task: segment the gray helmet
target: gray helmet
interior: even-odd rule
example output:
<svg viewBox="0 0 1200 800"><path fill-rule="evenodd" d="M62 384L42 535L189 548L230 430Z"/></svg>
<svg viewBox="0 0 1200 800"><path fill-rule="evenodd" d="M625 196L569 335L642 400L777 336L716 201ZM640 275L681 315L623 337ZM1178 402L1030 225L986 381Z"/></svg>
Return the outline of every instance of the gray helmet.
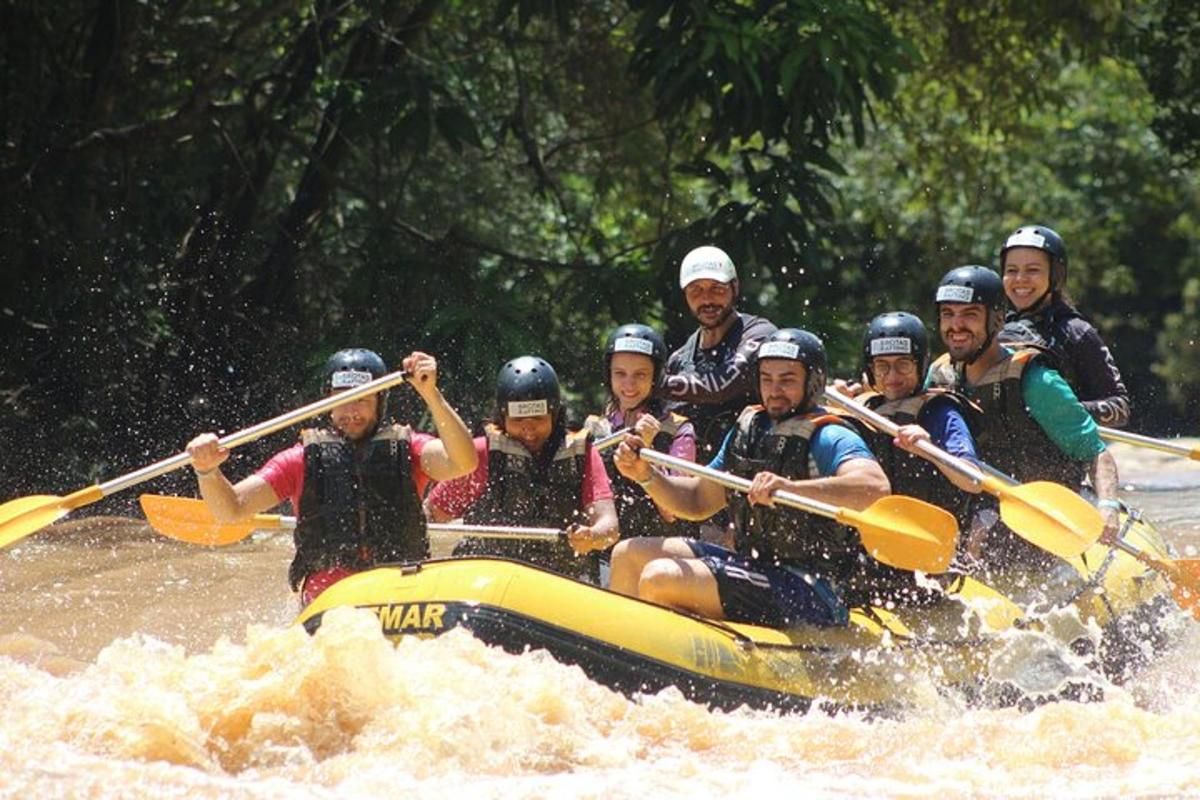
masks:
<svg viewBox="0 0 1200 800"><path fill-rule="evenodd" d="M827 367L827 355L823 344L819 337L807 331L796 328L784 328L778 330L765 339L755 352L752 364L752 376L755 392L759 391L759 368L762 361L770 359L788 359L798 361L806 367L805 395L796 413L807 412L817 405L825 390Z"/></svg>
<svg viewBox="0 0 1200 800"><path fill-rule="evenodd" d="M872 363L874 357L884 355L911 355L915 360L922 376L927 371L929 359L928 332L922 320L909 312L896 311L880 314L871 320L864 334L862 350L863 371L872 385L875 381Z"/></svg>
<svg viewBox="0 0 1200 800"><path fill-rule="evenodd" d="M535 416L548 413L557 420L561 409L561 390L556 372L548 362L538 356L521 356L506 363L498 373L496 385L496 400L500 420L510 417Z"/></svg>

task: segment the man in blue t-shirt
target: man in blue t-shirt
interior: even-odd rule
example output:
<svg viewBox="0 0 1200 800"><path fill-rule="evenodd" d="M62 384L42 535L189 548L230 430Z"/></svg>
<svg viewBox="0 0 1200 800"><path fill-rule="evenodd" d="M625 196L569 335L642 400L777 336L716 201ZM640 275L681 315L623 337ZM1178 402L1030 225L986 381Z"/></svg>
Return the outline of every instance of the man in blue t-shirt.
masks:
<svg viewBox="0 0 1200 800"><path fill-rule="evenodd" d="M784 627L798 623L829 626L846 625L856 575L865 556L855 532L830 520L774 504L772 493L783 490L835 505L862 509L891 491L886 476L859 434L816 406L825 386L826 358L821 340L804 330L782 329L769 336L754 355L753 374L763 404L745 407L710 466L752 480L748 493L727 492L713 481L661 473L640 457L641 440L630 436L615 454L616 467L627 477L639 483L659 506L684 519L702 520L725 508L729 508L735 538L734 549L692 539L647 537L624 540L612 552L612 590L713 618Z"/></svg>

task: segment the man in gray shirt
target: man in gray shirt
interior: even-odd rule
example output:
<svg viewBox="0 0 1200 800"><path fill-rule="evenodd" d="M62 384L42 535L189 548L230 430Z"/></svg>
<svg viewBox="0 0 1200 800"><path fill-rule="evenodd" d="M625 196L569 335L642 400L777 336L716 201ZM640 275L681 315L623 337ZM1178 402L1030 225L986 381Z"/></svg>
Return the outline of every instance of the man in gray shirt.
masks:
<svg viewBox="0 0 1200 800"><path fill-rule="evenodd" d="M776 331L776 326L764 318L738 312L735 307L739 294L737 272L732 260L723 250L713 246L701 246L689 252L680 265L680 286L699 327L667 361L664 393L672 404L672 410L691 419L696 431L699 461L703 462L714 455L741 410L747 405L758 402L750 377L750 360L762 341Z"/></svg>

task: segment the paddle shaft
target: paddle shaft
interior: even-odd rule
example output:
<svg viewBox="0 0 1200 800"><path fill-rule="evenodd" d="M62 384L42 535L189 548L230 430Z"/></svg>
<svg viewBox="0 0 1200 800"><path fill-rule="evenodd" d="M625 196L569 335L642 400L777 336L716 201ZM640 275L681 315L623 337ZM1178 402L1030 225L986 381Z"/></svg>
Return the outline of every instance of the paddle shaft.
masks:
<svg viewBox="0 0 1200 800"><path fill-rule="evenodd" d="M748 492L752 484L750 480L740 477L645 447L638 451L642 459L652 464L705 479L735 491ZM782 490L777 490L771 494L773 499L784 505L832 519L839 519L839 507Z"/></svg>
<svg viewBox="0 0 1200 800"><path fill-rule="evenodd" d="M986 489L984 472L968 462L949 453L926 440L919 440L916 444L917 448L931 460L956 472ZM875 411L832 389L826 388L825 396L842 408L884 433L896 437L900 426Z"/></svg>
<svg viewBox="0 0 1200 800"><path fill-rule="evenodd" d="M456 523L429 523L427 527L427 532L500 539L557 539L565 537L566 531L557 528L468 524ZM297 520L296 516L259 514L253 517L253 521L264 528L290 530L295 528Z"/></svg>
<svg viewBox="0 0 1200 800"><path fill-rule="evenodd" d="M333 408L394 386L406 380L407 373L398 371L380 377L357 387L340 392L274 418L221 438L219 442L223 447L232 448L251 442L292 425L300 421L314 417ZM190 464L191 456L185 451L99 485L98 489L103 497L163 475Z"/></svg>
<svg viewBox="0 0 1200 800"><path fill-rule="evenodd" d="M1147 448L1191 459L1200 460L1200 447L1190 447L1162 440L1098 425L1101 436L1107 440L1124 443Z"/></svg>
<svg viewBox="0 0 1200 800"><path fill-rule="evenodd" d="M615 446L624 440L625 436L632 432L627 428L622 428L598 439L594 440L593 446L596 450L603 451Z"/></svg>

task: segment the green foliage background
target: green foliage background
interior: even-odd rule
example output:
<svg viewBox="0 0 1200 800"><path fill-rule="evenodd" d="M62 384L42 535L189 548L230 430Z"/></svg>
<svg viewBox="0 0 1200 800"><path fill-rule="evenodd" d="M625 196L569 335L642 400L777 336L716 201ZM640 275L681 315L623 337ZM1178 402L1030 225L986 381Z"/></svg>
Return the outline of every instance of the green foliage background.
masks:
<svg viewBox="0 0 1200 800"><path fill-rule="evenodd" d="M154 3L147 0L72 0L51 4L0 0L1 181L0 218L0 489L3 495L74 488L178 451L194 431L239 428L311 398L313 368L341 345L369 345L394 360L415 347L440 356L447 393L474 422L487 413L494 372L508 356L537 351L557 365L579 414L597 408L602 392L598 346L612 325L634 319L660 325L676 345L691 329L675 280L677 261L693 245L716 242L732 253L744 277L744 309L824 334L839 372L852 372L860 329L870 315L900 306L931 317L928 299L938 275L959 263L990 263L1007 231L1034 219L1058 228L1071 249L1070 291L1104 331L1136 396L1135 429L1150 433L1195 432L1200 409L1200 209L1195 168L1200 146L1200 12L1185 2L986 0L982 2L559 0ZM247 467L290 434L248 449ZM421 409L401 390L397 412L416 417Z"/></svg>

